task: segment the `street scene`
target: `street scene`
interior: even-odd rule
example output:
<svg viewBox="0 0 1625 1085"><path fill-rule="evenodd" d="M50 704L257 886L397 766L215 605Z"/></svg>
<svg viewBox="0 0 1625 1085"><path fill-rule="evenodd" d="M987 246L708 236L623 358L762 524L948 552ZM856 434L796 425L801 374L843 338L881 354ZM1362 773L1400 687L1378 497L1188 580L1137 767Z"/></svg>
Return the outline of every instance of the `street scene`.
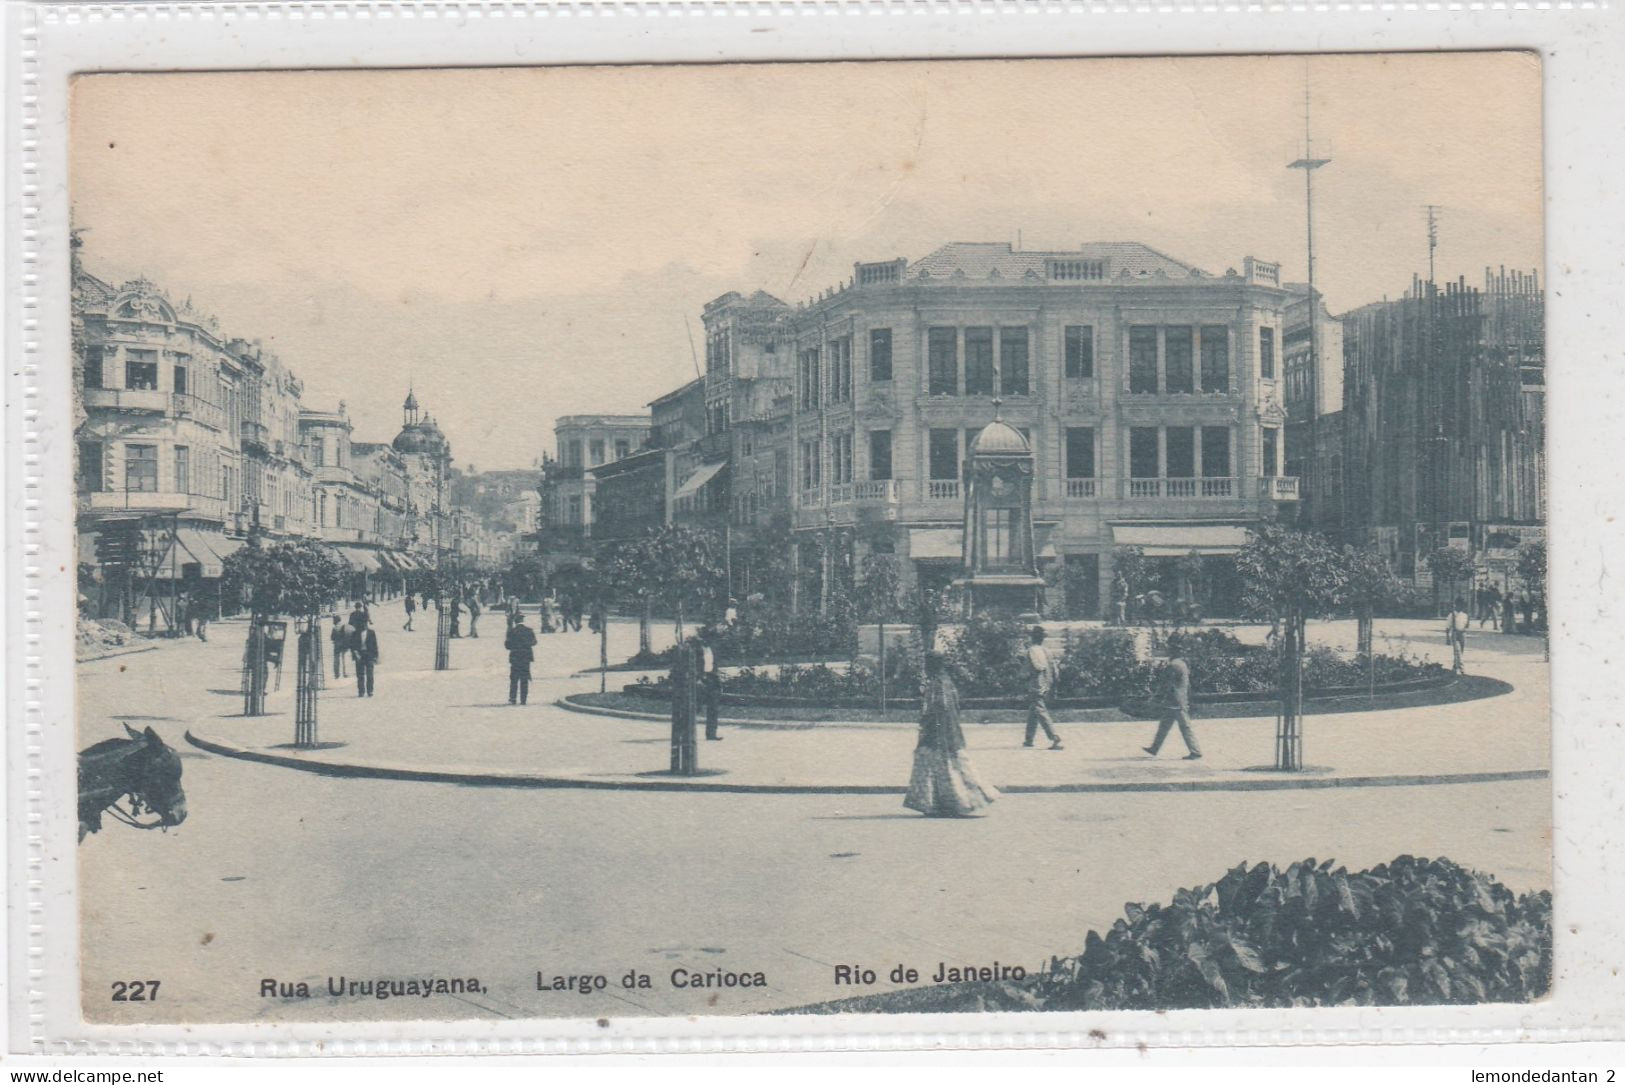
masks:
<svg viewBox="0 0 1625 1085"><path fill-rule="evenodd" d="M81 697L118 706L82 733L86 744L150 725L181 755L190 816L166 834L110 824L82 846L86 1006L127 975L167 977L159 1003L102 1005L103 1019L127 1022L752 1013L899 987L885 980L891 966L1006 962L1035 972L1052 956L1081 952L1084 931L1108 929L1128 901L1163 900L1242 861L1332 858L1354 871L1407 854L1450 857L1523 892L1551 886L1544 669L1537 643L1475 631L1468 640L1472 670L1515 684L1518 692L1486 703L1312 717L1306 759L1377 785L1234 791L1167 788L1183 781L1249 785L1270 760L1273 720L1198 719L1210 769L1190 775L1178 758L1146 764L1153 722L1060 723L1067 755L1022 749L1020 718L965 723L970 754L1003 796L986 819L925 819L901 806L915 737L912 729L723 727L724 741L705 747L700 764L753 791L622 790L605 784L651 782L668 761L667 724L572 713L553 702L573 691L598 689L597 676L570 677L598 655L589 632L548 637L528 708L506 706L506 656L494 636L456 642L455 671L434 673L429 638L399 630L399 606L379 607L382 655L375 698L356 699L353 681L332 680L320 722L335 746L307 753L292 749L291 689L270 696L275 715L244 722L236 687L245 623L226 622L207 644L183 642L81 666ZM490 990L450 1000L328 998L328 975L365 979L469 975ZM187 732L226 748L372 770L427 770L467 776L466 782L305 772L208 752L186 743ZM673 989L671 971L721 968L765 974L763 988ZM608 976L601 992L537 993L535 974ZM835 987L833 966L857 961L878 970L877 987ZM263 978L310 984L310 1001L259 997ZM502 775L576 779L586 788L485 786ZM636 623L611 621L611 643L624 652L636 647ZM1432 624L1405 623L1437 658L1448 653ZM625 991L619 980L634 967L654 977L650 991ZM1447 782L1450 773L1484 775L1482 782Z"/></svg>
<svg viewBox="0 0 1625 1085"><path fill-rule="evenodd" d="M74 346L81 987L85 1019L117 1024L882 1012L1136 1010L1533 1001L1551 988L1551 805L1538 69L1519 53L1466 55L82 77L75 98ZM1032 93L1102 99L1156 84L1098 126L1031 115ZM972 148L1038 138L1063 149L1017 168ZM613 136L586 120L609 97L646 106ZM447 147L424 147L412 117L447 125ZM695 159L700 127L737 143ZM235 121L250 99L267 119L251 137ZM1403 133L1380 121L1400 101L1415 114ZM816 100L833 124L789 127ZM199 170L229 160L241 187Z"/></svg>

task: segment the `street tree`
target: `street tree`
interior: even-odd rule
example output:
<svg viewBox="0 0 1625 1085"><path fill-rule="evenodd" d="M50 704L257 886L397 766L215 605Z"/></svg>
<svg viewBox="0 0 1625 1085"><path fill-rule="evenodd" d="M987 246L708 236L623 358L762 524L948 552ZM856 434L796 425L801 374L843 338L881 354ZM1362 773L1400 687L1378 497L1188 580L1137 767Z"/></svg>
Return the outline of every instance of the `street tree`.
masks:
<svg viewBox="0 0 1625 1085"><path fill-rule="evenodd" d="M636 608L639 618L639 656L651 654L650 624L653 604L661 589L659 575L653 564L653 533L640 537L613 541L600 547L594 559L606 591L612 597L628 601Z"/></svg>
<svg viewBox="0 0 1625 1085"><path fill-rule="evenodd" d="M668 525L651 538L651 569L657 574L661 598L674 609L676 637L681 640L684 634L684 613L702 613L714 608L725 589L726 572L721 559L722 547L715 533L685 525Z"/></svg>
<svg viewBox="0 0 1625 1085"><path fill-rule="evenodd" d="M1236 567L1243 585L1243 607L1251 614L1277 622L1281 631L1281 692L1282 714L1277 736L1276 768L1287 771L1302 770L1302 723L1303 701L1302 667L1308 618L1327 615L1344 600L1350 572L1344 554L1321 535L1290 530L1270 522L1252 530L1249 541L1237 554Z"/></svg>
<svg viewBox="0 0 1625 1085"><path fill-rule="evenodd" d="M351 580L352 570L330 547L307 540L241 547L224 560L222 572L222 593L242 600L257 619L281 615L304 617L316 615L343 596Z"/></svg>
<svg viewBox="0 0 1625 1085"><path fill-rule="evenodd" d="M1546 609L1546 590L1548 571L1547 547L1544 540L1532 540L1521 545L1516 553L1516 572L1531 600L1544 615ZM1548 618L1547 629L1552 628Z"/></svg>
<svg viewBox="0 0 1625 1085"><path fill-rule="evenodd" d="M1380 552L1373 548L1361 549L1345 546L1343 555L1348 577L1344 592L1344 602L1352 609L1357 621L1357 653L1366 660L1369 675L1374 667L1373 652L1373 628L1376 609L1399 598L1405 588Z"/></svg>
<svg viewBox="0 0 1625 1085"><path fill-rule="evenodd" d="M1112 567L1116 575L1124 581L1129 599L1142 593L1150 587L1153 581L1153 571L1151 563L1140 546L1131 545L1116 547L1112 550Z"/></svg>
<svg viewBox="0 0 1625 1085"><path fill-rule="evenodd" d="M1193 550L1176 561L1176 568L1181 598L1181 602L1189 617L1195 617L1199 611L1205 587L1206 571L1201 554L1197 550Z"/></svg>
<svg viewBox="0 0 1625 1085"><path fill-rule="evenodd" d="M327 546L306 540L265 545L253 543L227 556L222 568L222 592L241 599L252 613L243 665L244 715L263 715L268 661L265 621L279 614L294 618L297 641L296 700L296 743L314 742L315 694L322 678L320 612L342 597L351 579L351 568Z"/></svg>
<svg viewBox="0 0 1625 1085"><path fill-rule="evenodd" d="M1472 556L1467 550L1447 546L1434 549L1426 556L1426 563L1436 584L1443 585L1446 589L1443 596L1447 601L1454 599L1461 584L1470 584L1475 574L1475 566Z"/></svg>
<svg viewBox="0 0 1625 1085"><path fill-rule="evenodd" d="M887 702L888 648L886 637L888 624L899 624L907 621L911 611L917 611L917 604L913 605L906 590L901 562L894 554L872 554L864 559L861 571L861 580L855 601L859 621L877 626L877 668L879 676L880 708L885 712Z"/></svg>

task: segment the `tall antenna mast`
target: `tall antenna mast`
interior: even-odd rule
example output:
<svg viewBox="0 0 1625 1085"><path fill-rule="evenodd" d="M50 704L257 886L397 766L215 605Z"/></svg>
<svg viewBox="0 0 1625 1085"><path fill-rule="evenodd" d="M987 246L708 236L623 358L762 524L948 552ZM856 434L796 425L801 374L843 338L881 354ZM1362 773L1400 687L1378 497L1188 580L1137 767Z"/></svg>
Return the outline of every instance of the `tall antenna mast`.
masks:
<svg viewBox="0 0 1625 1085"><path fill-rule="evenodd" d="M1431 287L1435 282L1435 254L1438 242L1438 216L1441 209L1439 205L1424 205L1427 219L1428 257L1429 267L1429 283Z"/></svg>
<svg viewBox="0 0 1625 1085"><path fill-rule="evenodd" d="M1305 179L1308 306L1308 419L1309 447L1305 461L1318 482L1319 471L1315 469L1318 460L1317 421L1319 410L1319 384L1317 319L1319 304L1315 284L1315 261L1313 205L1313 173L1330 162L1330 158L1318 158L1313 154L1309 68L1306 60L1304 78L1304 156L1290 163L1288 168L1303 170ZM1306 488L1305 501L1300 502L1300 516L1312 527L1314 519L1304 507L1317 499L1312 484Z"/></svg>
<svg viewBox="0 0 1625 1085"><path fill-rule="evenodd" d="M685 326L691 351L691 356L696 372L697 377L703 377L703 372L700 365L690 322L686 311L684 317Z"/></svg>

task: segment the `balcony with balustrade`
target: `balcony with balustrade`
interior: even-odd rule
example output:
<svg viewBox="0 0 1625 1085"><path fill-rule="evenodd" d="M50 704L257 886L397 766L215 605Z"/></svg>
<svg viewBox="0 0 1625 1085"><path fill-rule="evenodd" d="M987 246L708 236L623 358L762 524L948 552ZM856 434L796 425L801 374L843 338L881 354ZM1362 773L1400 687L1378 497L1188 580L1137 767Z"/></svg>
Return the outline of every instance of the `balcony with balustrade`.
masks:
<svg viewBox="0 0 1625 1085"><path fill-rule="evenodd" d="M927 502L962 502L962 487L959 479L930 479L925 482L925 488L924 497Z"/></svg>
<svg viewBox="0 0 1625 1085"><path fill-rule="evenodd" d="M725 432L707 434L697 440L697 450L703 462L712 463L726 459L730 453L731 443L731 435Z"/></svg>
<svg viewBox="0 0 1625 1085"><path fill-rule="evenodd" d="M1066 500L1089 500L1096 499L1099 495L1098 479L1093 478L1065 478L1064 483Z"/></svg>
<svg viewBox="0 0 1625 1085"><path fill-rule="evenodd" d="M1231 477L1176 477L1172 478L1130 478L1125 480L1125 497L1131 500L1148 499L1202 500L1232 499L1241 496L1238 479Z"/></svg>
<svg viewBox="0 0 1625 1085"><path fill-rule="evenodd" d="M171 393L155 389L128 389L86 388L84 396L84 403L87 410L103 409L157 413L162 414L171 411L173 406Z"/></svg>
<svg viewBox="0 0 1625 1085"><path fill-rule="evenodd" d="M217 405L194 395L186 393L175 393L170 396L170 410L174 417L192 419L216 429L225 429L224 410Z"/></svg>
<svg viewBox="0 0 1625 1085"><path fill-rule="evenodd" d="M852 500L858 504L895 506L899 499L899 487L897 481L893 479L883 480L863 480L852 484Z"/></svg>
<svg viewBox="0 0 1625 1085"><path fill-rule="evenodd" d="M239 433L241 445L245 451L264 453L269 453L269 428L260 422L244 419L239 421Z"/></svg>
<svg viewBox="0 0 1625 1085"><path fill-rule="evenodd" d="M1282 476L1268 476L1260 479L1260 492L1266 499L1276 501L1299 501L1300 489L1298 477Z"/></svg>

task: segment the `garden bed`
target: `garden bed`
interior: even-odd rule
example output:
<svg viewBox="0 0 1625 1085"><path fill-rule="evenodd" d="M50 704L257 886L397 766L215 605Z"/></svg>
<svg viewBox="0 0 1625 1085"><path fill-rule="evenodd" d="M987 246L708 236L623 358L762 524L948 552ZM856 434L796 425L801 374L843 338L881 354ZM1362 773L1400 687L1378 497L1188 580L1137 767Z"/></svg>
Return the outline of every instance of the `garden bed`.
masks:
<svg viewBox="0 0 1625 1085"><path fill-rule="evenodd" d="M844 658L830 655L809 654L793 655L787 658L769 658L764 656L736 657L724 652L718 652L719 665L725 667L748 667L753 666L839 664L847 662ZM669 648L659 652L634 656L623 662L611 664L606 667L592 667L583 669L581 673L632 673L655 670L670 670L674 662L674 649Z"/></svg>
<svg viewBox="0 0 1625 1085"><path fill-rule="evenodd" d="M1316 716L1425 707L1498 697L1512 691L1511 685L1492 678L1468 675L1439 683L1415 684L1370 698L1363 689L1354 693L1332 693L1306 698L1306 712ZM810 723L918 723L919 707L918 699L888 699L888 712L879 713L877 700L832 704L784 699L774 703L741 704L725 699L721 709L723 721L748 719ZM665 716L669 711L669 695L651 685L632 684L617 692L572 694L567 700L583 707ZM1052 716L1060 723L1104 723L1143 720L1161 714L1152 707L1140 712L1111 705L1090 707L1052 704ZM1192 717L1237 719L1274 716L1279 710L1278 699L1255 697L1251 700L1192 705ZM1025 702L1006 700L999 704L969 703L964 706L967 724L1020 723L1026 716Z"/></svg>
<svg viewBox="0 0 1625 1085"><path fill-rule="evenodd" d="M1440 690L1460 680L1459 676L1448 674L1363 687L1304 688L1306 702L1382 697L1385 703L1374 707L1394 707L1393 698L1399 695ZM825 699L756 693L746 694L723 692L720 697L721 705L737 707L818 708L869 708L879 704L878 694L866 697L838 696ZM1137 718L1160 713L1146 701L1122 701L1113 696L1083 698L1051 698L1048 706L1053 709L1092 709L1120 707ZM1191 698L1192 707L1250 705L1277 699L1274 691L1257 691L1194 694ZM970 709L1026 709L1026 697L970 697L961 699L962 708ZM663 704L670 701L669 685L653 683L631 683L623 686L623 692L634 697ZM918 697L887 697L887 703L890 708L918 710L922 704Z"/></svg>

